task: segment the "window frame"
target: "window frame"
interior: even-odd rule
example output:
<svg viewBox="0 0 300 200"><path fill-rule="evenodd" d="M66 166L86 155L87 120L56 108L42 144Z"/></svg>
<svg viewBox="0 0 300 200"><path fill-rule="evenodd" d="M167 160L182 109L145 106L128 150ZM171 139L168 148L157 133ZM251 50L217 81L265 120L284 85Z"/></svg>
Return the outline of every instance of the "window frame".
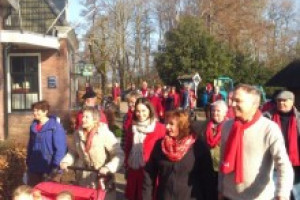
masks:
<svg viewBox="0 0 300 200"><path fill-rule="evenodd" d="M40 101L42 98L41 73L41 53L9 53L6 65L8 67L6 68L7 74L7 97L8 113L17 112L26 112L30 111L28 109L24 109L12 110L12 94L11 87L12 89L11 71L10 72L11 66L11 61L12 57L37 57L38 59L38 100Z"/></svg>

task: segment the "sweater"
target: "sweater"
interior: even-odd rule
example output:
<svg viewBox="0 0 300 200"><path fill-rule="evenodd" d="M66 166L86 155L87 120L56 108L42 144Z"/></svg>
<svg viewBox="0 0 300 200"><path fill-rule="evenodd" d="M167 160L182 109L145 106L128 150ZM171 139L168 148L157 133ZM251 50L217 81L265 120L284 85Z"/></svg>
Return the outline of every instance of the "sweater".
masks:
<svg viewBox="0 0 300 200"><path fill-rule="evenodd" d="M244 156L243 163L244 181L239 184L235 184L235 176L234 172L227 174L223 174L219 171L219 178L218 189L224 196L233 200L270 200L274 198L274 194L277 196L284 197L288 199L293 185L293 170L286 151L282 134L277 124L264 117L260 117L256 123L244 131L243 140L243 148ZM223 159L226 143L233 123L233 120L228 120L223 124L221 143L221 162ZM275 185L273 180L274 166L277 171L278 179L275 192Z"/></svg>
<svg viewBox="0 0 300 200"><path fill-rule="evenodd" d="M87 139L84 134L82 129L80 129L74 133L74 138L73 145L68 153L61 162L65 162L69 165L74 165L80 167L85 167L89 168L98 169L105 166L109 169L110 173L115 173L119 169L120 169L124 161L124 154L114 134L110 131L106 125L101 125L98 129L93 138L92 144L89 152L85 152L85 144ZM81 172L75 177L80 185L85 186L95 187L96 183L96 174L94 173L92 174L88 172Z"/></svg>
<svg viewBox="0 0 300 200"><path fill-rule="evenodd" d="M156 143L148 163L145 167L143 187L143 200L150 200L154 199L159 200L215 200L217 196L216 187L214 184L212 162L209 151L205 143L200 140L197 140L186 153L180 161L174 162L170 161L164 154L161 146L162 140L160 140ZM158 176L158 185L153 198L153 186L156 182Z"/></svg>

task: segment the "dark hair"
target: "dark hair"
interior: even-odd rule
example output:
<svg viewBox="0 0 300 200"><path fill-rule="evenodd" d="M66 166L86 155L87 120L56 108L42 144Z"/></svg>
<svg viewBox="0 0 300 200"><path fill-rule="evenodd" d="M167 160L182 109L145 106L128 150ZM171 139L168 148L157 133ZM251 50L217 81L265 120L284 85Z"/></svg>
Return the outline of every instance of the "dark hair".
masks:
<svg viewBox="0 0 300 200"><path fill-rule="evenodd" d="M142 98L138 98L136 101L135 106L135 110L137 110L137 106L138 104L142 104L146 106L148 108L149 112L149 116L151 123L155 118L155 111L152 104L150 102L147 98L141 97ZM138 121L136 115L134 115L133 119L134 121Z"/></svg>
<svg viewBox="0 0 300 200"><path fill-rule="evenodd" d="M49 113L50 107L49 102L45 100L41 100L43 101L39 101L32 104L31 109L33 109L31 110L36 109L44 111L48 111Z"/></svg>
<svg viewBox="0 0 300 200"><path fill-rule="evenodd" d="M191 134L191 127L190 118L188 112L183 110L171 110L173 111L169 111L166 113L165 120L167 121L170 119L174 119L174 118L178 120L178 125L179 133L177 139L179 139L179 140Z"/></svg>

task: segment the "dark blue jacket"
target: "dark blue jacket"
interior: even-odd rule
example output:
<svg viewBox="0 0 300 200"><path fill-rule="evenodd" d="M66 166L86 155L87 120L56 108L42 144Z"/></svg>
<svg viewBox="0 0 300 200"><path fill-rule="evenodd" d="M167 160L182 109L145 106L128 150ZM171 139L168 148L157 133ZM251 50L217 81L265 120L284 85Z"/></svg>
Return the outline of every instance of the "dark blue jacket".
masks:
<svg viewBox="0 0 300 200"><path fill-rule="evenodd" d="M35 119L30 126L30 136L28 145L27 150L27 155L26 162L29 172L38 173L50 173L54 168L58 168L61 160L65 155L67 151L66 135L64 130L61 124L57 121L55 117L49 117L49 120L43 126L40 132L37 132L36 128L37 122Z"/></svg>

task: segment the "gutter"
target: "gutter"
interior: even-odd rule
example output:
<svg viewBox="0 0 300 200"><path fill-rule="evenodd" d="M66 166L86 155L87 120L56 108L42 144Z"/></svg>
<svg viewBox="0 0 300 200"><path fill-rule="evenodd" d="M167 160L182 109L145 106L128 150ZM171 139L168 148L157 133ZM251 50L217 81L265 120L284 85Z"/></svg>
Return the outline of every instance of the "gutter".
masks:
<svg viewBox="0 0 300 200"><path fill-rule="evenodd" d="M12 45L3 43L3 71L4 79L3 83L4 93L4 101L3 99L4 105L4 139L7 139L8 137L8 104L7 100L8 95L7 88L7 63L9 48L10 50L11 46Z"/></svg>

